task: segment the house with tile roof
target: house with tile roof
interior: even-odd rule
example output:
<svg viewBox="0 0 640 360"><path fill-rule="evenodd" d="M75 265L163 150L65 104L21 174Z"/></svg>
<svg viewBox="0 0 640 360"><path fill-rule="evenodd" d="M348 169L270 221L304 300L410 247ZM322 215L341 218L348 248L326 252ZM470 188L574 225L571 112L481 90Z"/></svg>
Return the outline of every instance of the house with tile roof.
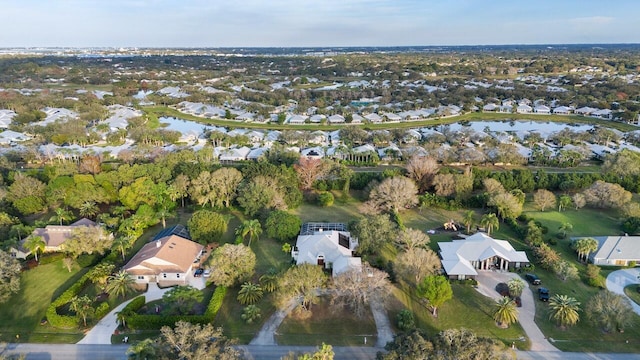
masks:
<svg viewBox="0 0 640 360"><path fill-rule="evenodd" d="M92 227L98 226L96 223L86 218L83 218L69 225L48 225L43 228L37 228L26 238L22 240L17 248L10 248L9 252L15 257L21 259L26 259L27 256L31 254L30 250L24 248L24 244L30 236L41 236L45 243L45 248L43 252L57 252L62 250L62 246L67 240L71 238L74 229L81 226Z"/></svg>
<svg viewBox="0 0 640 360"><path fill-rule="evenodd" d="M491 270L507 270L517 268L528 265L529 261L524 251L516 251L508 241L494 239L481 231L462 240L454 240L450 242L439 242L440 253L442 266L447 275L451 279L456 279L460 280L473 278L478 275L478 271Z"/></svg>
<svg viewBox="0 0 640 360"><path fill-rule="evenodd" d="M138 284L146 284L152 282L156 282L161 286L181 285L186 284L194 269L199 267L199 261L203 251L204 247L197 243L177 235L172 234L152 241L144 245L128 263L122 269L130 274Z"/></svg>

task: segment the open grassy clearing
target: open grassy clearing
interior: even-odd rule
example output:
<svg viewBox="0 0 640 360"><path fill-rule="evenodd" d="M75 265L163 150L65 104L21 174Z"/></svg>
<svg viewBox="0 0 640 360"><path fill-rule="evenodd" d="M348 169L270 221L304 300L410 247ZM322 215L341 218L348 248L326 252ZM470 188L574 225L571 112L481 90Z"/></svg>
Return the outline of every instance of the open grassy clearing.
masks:
<svg viewBox="0 0 640 360"><path fill-rule="evenodd" d="M322 298L320 302L311 307L311 317L307 319L299 319L295 312L286 317L277 332L276 340L279 345L304 345L317 346L325 343L334 346L365 346L365 337L367 338L366 346L375 346L377 330L371 312L367 312L364 318L360 319L353 315L351 311L341 307L331 306L329 298Z"/></svg>
<svg viewBox="0 0 640 360"><path fill-rule="evenodd" d="M231 338L237 338L240 344L248 344L257 333L268 318L275 312L276 308L274 304L273 294L267 294L255 305L259 307L262 315L260 319L251 324L247 324L241 317L243 310L245 306L241 304L237 301L238 287L228 288L223 304L214 321L215 326L223 327L225 335Z"/></svg>
<svg viewBox="0 0 640 360"><path fill-rule="evenodd" d="M69 329L57 329L47 324L40 325L44 318L47 308L53 299L65 290L86 272L86 268L81 270L76 267L70 272L64 267L61 260L52 263L38 266L21 274L21 290L15 294L5 303L0 306L0 342L5 342L68 343L74 343L82 339L82 334L79 330Z"/></svg>
<svg viewBox="0 0 640 360"><path fill-rule="evenodd" d="M433 317L425 304L401 286L393 287L393 297L389 303L389 314L391 322L395 325L395 318L400 311L406 308L413 312L418 326L424 329L430 334L435 334L443 330L451 328L467 328L472 330L478 335L497 339L510 346L514 341L519 349L528 349L530 345L528 340L524 341L525 333L519 324L513 324L508 329L503 329L496 326L491 314L494 306L494 301L480 294L471 286L453 284L454 297L438 308L438 317Z"/></svg>

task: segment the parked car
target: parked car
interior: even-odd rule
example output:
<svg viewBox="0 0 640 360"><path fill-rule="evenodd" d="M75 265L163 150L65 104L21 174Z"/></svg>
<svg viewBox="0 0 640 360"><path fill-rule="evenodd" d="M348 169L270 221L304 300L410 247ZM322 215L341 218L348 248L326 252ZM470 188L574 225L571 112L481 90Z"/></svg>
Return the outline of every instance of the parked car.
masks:
<svg viewBox="0 0 640 360"><path fill-rule="evenodd" d="M541 280L534 274L530 273L528 273L525 275L525 279L529 282L534 285L539 285L541 284Z"/></svg>
<svg viewBox="0 0 640 360"><path fill-rule="evenodd" d="M203 275L206 278L210 277L211 273L212 272L208 269L206 270L204 270Z"/></svg>
<svg viewBox="0 0 640 360"><path fill-rule="evenodd" d="M200 268L196 269L194 273L194 277L198 277L202 276L203 272L204 274L204 269Z"/></svg>
<svg viewBox="0 0 640 360"><path fill-rule="evenodd" d="M539 289L538 287L538 292L539 300L541 301L546 302L548 301L550 296L549 291L547 288L541 287Z"/></svg>

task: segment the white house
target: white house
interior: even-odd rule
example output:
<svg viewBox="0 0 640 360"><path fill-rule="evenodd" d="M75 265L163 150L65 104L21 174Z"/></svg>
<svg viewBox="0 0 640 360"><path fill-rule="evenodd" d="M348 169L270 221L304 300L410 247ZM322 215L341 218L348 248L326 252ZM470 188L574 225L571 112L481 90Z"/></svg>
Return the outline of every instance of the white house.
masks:
<svg viewBox="0 0 640 360"><path fill-rule="evenodd" d="M478 275L478 270L504 270L516 268L529 264L529 261L524 251L516 251L508 241L494 239L484 233L480 232L461 240L454 240L451 242L439 242L440 254L443 268L450 279L460 279L473 278Z"/></svg>
<svg viewBox="0 0 640 360"><path fill-rule="evenodd" d="M522 104L517 106L516 111L518 113L531 113L533 109L532 108L531 106L524 104Z"/></svg>
<svg viewBox="0 0 640 360"><path fill-rule="evenodd" d="M160 285L167 286L187 283L187 279L193 269L199 265L199 259L202 254L203 246L199 244L176 235L171 235L150 242L144 245L128 263L122 269L128 273L135 279L136 283L145 284L152 282L156 282Z"/></svg>
<svg viewBox="0 0 640 360"><path fill-rule="evenodd" d="M295 114L297 115L289 115L285 122L289 124L304 124L305 122L308 118L308 116L304 115L299 115Z"/></svg>
<svg viewBox="0 0 640 360"><path fill-rule="evenodd" d="M598 249L589 255L589 259L593 264L598 265L627 266L633 261L640 265L640 236L624 236L612 236L594 237L598 242Z"/></svg>
<svg viewBox="0 0 640 360"><path fill-rule="evenodd" d="M219 158L221 162L228 161L226 162L234 161L238 161L247 160L247 157L251 151L251 149L244 146L240 148L234 148L225 150L221 152Z"/></svg>
<svg viewBox="0 0 640 360"><path fill-rule="evenodd" d="M376 113L372 113L364 116L365 119L372 123L378 123L382 122L382 117L381 117Z"/></svg>
<svg viewBox="0 0 640 360"><path fill-rule="evenodd" d="M551 113L551 109L548 107L544 105L536 105L533 110L535 112L533 113L544 114L549 114Z"/></svg>
<svg viewBox="0 0 640 360"><path fill-rule="evenodd" d="M336 114L328 117L329 124L330 123L344 123L345 121L345 120L344 116L337 114Z"/></svg>
<svg viewBox="0 0 640 360"><path fill-rule="evenodd" d="M327 230L321 226L326 226L330 228L332 224L324 224L316 223L314 228L308 231L302 231L297 239L295 248L292 251L292 256L297 265L306 263L323 266L326 269L332 269L333 277L350 269L357 269L361 268L361 258L353 256L353 252L358 244L358 240L350 235L349 231Z"/></svg>

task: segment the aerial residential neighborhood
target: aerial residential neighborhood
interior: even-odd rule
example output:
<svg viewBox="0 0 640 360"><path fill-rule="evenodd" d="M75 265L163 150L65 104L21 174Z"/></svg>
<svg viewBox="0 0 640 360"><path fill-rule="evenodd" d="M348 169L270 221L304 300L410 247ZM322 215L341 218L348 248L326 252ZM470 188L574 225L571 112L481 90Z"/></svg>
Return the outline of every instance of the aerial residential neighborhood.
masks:
<svg viewBox="0 0 640 360"><path fill-rule="evenodd" d="M267 360L532 359L636 359L640 351L640 86L639 3L623 0L609 2L542 0L524 10L521 3L498 0L485 7L458 0L439 3L398 0L361 1L177 2L126 1L82 2L8 0L2 7L0 62L0 359L263 359Z"/></svg>

